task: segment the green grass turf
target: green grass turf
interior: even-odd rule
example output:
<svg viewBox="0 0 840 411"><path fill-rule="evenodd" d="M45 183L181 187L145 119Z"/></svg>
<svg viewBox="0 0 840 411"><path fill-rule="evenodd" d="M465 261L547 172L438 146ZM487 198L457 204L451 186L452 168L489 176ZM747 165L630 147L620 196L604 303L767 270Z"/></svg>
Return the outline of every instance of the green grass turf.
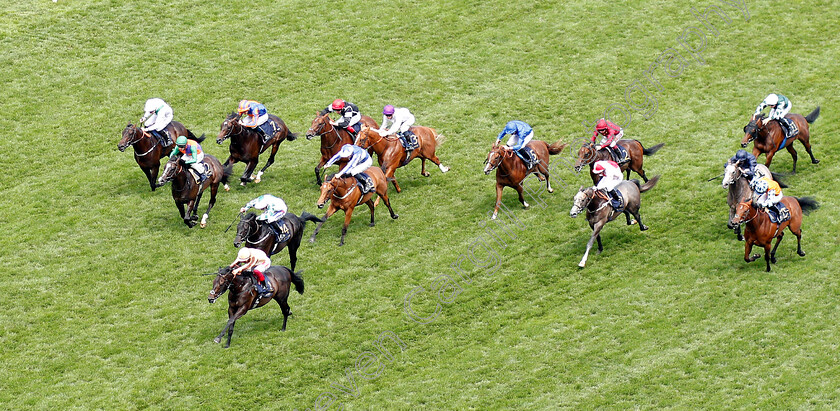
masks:
<svg viewBox="0 0 840 411"><path fill-rule="evenodd" d="M351 409L740 408L838 408L838 234L837 165L840 14L837 1L748 1L749 21L733 6L717 2L733 21L707 40L704 66L689 60L680 75L669 79L658 69L657 109L647 120L635 111L625 134L648 145L667 143L657 155L644 159L649 175L663 174L658 186L642 196L647 233L614 221L603 231L605 253L591 256L586 270L576 268L590 232L583 219L568 218L573 192L589 178L559 166L546 206L522 210L513 191L506 189L503 201L526 229L499 247L495 272L464 264L469 284L450 268L476 239L488 239L485 225L494 200L493 178L480 172L489 145L507 120L519 118L535 126L537 139L571 141L587 134L581 122L593 123L670 46L682 50L677 39L685 28L699 25L688 7L703 9L714 2L357 1L353 2L39 1L1 3L0 126L0 264L0 405L5 409L88 408L314 409L319 405ZM173 106L176 120L212 138L203 147L223 159L228 149L212 143L221 122L241 98L260 100L302 136L316 111L338 96L354 102L374 118L385 103L411 107L420 124L435 127L449 138L438 152L452 172L421 178L417 161L397 173L404 191L391 197L400 219L392 222L380 206L377 227L367 228L367 210L358 210L349 228L346 247L337 247L342 214L327 222L316 243L301 247L298 266L305 271L306 293L289 297L294 314L282 334L280 308L270 304L239 320L230 350L211 342L226 320L225 302L207 304L211 278L199 276L233 260L232 233L222 232L244 202L267 191L284 198L293 212L317 211L313 171L319 144L305 139L284 143L262 183L221 193L207 229L188 229L181 223L167 187L153 194L130 154L115 150L123 126L139 117L144 100L161 96ZM787 234L772 272L743 261L743 247L726 228L725 192L717 182L706 182L737 149L747 117L768 92L783 92L803 115L821 104L823 113L812 128L814 152L823 162L812 166L799 142L799 173L788 178L787 195L814 195L823 207L804 219L804 259L796 256L793 235ZM458 282L459 292L449 282L437 319L425 325L414 322L404 313L405 294L422 285L413 307L422 316L434 311L432 287L444 273ZM381 332L397 334L405 349L385 343L393 358L365 363ZM780 152L770 169L785 173L793 166L789 154ZM335 387L349 387L348 371L357 385L353 395ZM288 265L285 250L274 261Z"/></svg>

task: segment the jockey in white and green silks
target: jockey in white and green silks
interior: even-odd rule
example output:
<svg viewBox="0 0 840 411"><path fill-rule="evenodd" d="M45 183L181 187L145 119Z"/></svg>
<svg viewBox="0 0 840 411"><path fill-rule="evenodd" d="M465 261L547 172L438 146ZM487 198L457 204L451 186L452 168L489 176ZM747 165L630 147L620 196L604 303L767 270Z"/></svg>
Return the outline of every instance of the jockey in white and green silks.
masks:
<svg viewBox="0 0 840 411"><path fill-rule="evenodd" d="M768 117L765 122L772 120L777 120L780 124L785 132L785 138L790 137L790 133L793 127L789 119L784 117L790 112L792 105L788 98L780 94L771 93L758 105L753 116L755 119L765 107L771 107Z"/></svg>
<svg viewBox="0 0 840 411"><path fill-rule="evenodd" d="M285 222L283 218L287 212L287 204L281 199L269 194L264 194L252 200L240 209L240 213L244 213L251 208L255 208L264 212L255 218L259 221L263 221L270 227L274 229L278 242L282 242L288 239L280 237L283 232L283 226Z"/></svg>

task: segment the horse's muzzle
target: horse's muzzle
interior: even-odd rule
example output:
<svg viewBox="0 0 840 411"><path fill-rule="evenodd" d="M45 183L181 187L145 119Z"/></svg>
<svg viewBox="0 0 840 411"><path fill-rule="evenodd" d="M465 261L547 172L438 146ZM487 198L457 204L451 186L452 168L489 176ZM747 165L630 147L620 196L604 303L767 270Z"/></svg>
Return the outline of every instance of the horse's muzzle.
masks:
<svg viewBox="0 0 840 411"><path fill-rule="evenodd" d="M241 244L241 241L234 241L233 244L235 248L239 248Z"/></svg>
<svg viewBox="0 0 840 411"><path fill-rule="evenodd" d="M570 212L570 217L572 218L576 218L579 214L579 212Z"/></svg>
<svg viewBox="0 0 840 411"><path fill-rule="evenodd" d="M208 297L208 300L210 304L213 304L216 300L218 298L214 297Z"/></svg>
<svg viewBox="0 0 840 411"><path fill-rule="evenodd" d="M492 171L490 170L484 170L484 174L486 175L490 175L488 174Z"/></svg>
<svg viewBox="0 0 840 411"><path fill-rule="evenodd" d="M220 145L224 142L224 138L217 138L216 142Z"/></svg>
<svg viewBox="0 0 840 411"><path fill-rule="evenodd" d="M305 136L307 140L311 140L314 136L314 134L312 134L308 132L307 132Z"/></svg>
<svg viewBox="0 0 840 411"><path fill-rule="evenodd" d="M733 229L737 226L730 221L727 224L727 228L732 229Z"/></svg>
<svg viewBox="0 0 840 411"><path fill-rule="evenodd" d="M120 152L124 152L126 150L127 146L119 145L118 144L118 149Z"/></svg>
<svg viewBox="0 0 840 411"><path fill-rule="evenodd" d="M325 205L325 203L319 203L318 205L317 203L317 208L322 209Z"/></svg>
<svg viewBox="0 0 840 411"><path fill-rule="evenodd" d="M741 143L741 147L744 148L746 148L747 147L749 143L748 142L746 143Z"/></svg>
<svg viewBox="0 0 840 411"><path fill-rule="evenodd" d="M580 172L582 168L582 165L578 165L574 167L575 172Z"/></svg>

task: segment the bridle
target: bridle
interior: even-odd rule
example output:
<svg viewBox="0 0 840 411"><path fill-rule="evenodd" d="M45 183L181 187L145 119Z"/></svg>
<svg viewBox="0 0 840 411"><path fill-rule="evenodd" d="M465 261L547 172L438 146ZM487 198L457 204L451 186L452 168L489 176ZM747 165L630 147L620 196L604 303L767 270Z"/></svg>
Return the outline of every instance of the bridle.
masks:
<svg viewBox="0 0 840 411"><path fill-rule="evenodd" d="M233 117L229 119L226 119L223 125L228 124L228 129L225 135L221 137L222 141L230 137L233 132L235 127L237 126L241 127L241 124L237 121L237 117ZM239 134L241 133L236 133Z"/></svg>
<svg viewBox="0 0 840 411"><path fill-rule="evenodd" d="M744 224L745 224L753 220L758 217L758 210L755 210L755 215L747 220L742 221L739 223ZM740 201L739 206L744 205L748 207L749 207L747 213L747 217L749 217L750 210L752 210L752 208L750 204L746 202L741 202Z"/></svg>
<svg viewBox="0 0 840 411"><path fill-rule="evenodd" d="M267 238L271 235L270 229L263 237L258 240L254 241L250 240L251 235L258 235L260 230L255 230L252 234L251 231L252 225L251 221L248 221L246 233L242 237L244 241L254 244L259 244L263 242ZM255 219L253 221L259 228L259 226Z"/></svg>
<svg viewBox="0 0 840 411"><path fill-rule="evenodd" d="M219 297L229 290L233 283L233 279L229 280L226 280L226 284L224 288L217 293L212 289L210 295L214 298L214 302ZM220 271L217 275L217 277L221 277L224 278L224 276Z"/></svg>
<svg viewBox="0 0 840 411"><path fill-rule="evenodd" d="M330 134L330 132L322 132L328 123L326 119L320 123L317 132L310 127L309 131L313 131L313 137L319 137ZM333 127L331 132L335 133L336 137L333 143L329 146L324 148L329 149L333 147L341 141L341 137L337 129Z"/></svg>
<svg viewBox="0 0 840 411"><path fill-rule="evenodd" d="M134 126L135 131L133 137L137 136L137 134L140 134L140 137L126 144L126 146L132 146L137 143L143 140L143 139L151 136L147 133L142 128ZM142 157L148 154L158 145L158 142L155 138L153 145L145 153L139 154L135 151L134 155L137 157Z"/></svg>
<svg viewBox="0 0 840 411"><path fill-rule="evenodd" d="M490 170L487 171L488 173L498 168L502 163L505 157L510 157L514 155L513 150L506 150L500 146L497 152L495 148L491 150L490 154L496 153L498 157L498 161L495 165L490 161L490 157L488 154L488 159L485 160L484 164L490 164L491 166ZM500 175L501 177L505 177L510 176L510 172L509 174Z"/></svg>

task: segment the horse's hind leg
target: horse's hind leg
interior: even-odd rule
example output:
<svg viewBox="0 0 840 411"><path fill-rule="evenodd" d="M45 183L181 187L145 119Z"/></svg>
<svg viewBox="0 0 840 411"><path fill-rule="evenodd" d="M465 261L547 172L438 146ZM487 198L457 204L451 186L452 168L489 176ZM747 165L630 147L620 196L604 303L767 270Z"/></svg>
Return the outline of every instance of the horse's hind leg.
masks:
<svg viewBox="0 0 840 411"><path fill-rule="evenodd" d="M766 271L766 272L770 272L771 270L771 261L770 263L771 257L771 241L768 241L767 245L764 246L765 251Z"/></svg>
<svg viewBox="0 0 840 411"><path fill-rule="evenodd" d="M797 254L800 256L805 256L806 254L803 250L802 252L801 243L801 226L794 230L794 228L792 225L788 227L792 233L796 236L797 240Z"/></svg>
<svg viewBox="0 0 840 411"><path fill-rule="evenodd" d="M650 228L643 224L640 216L640 212L638 208L637 210L631 212L639 225L640 231L644 231Z"/></svg>
<svg viewBox="0 0 840 411"><path fill-rule="evenodd" d="M441 172L444 173L448 172L450 169L442 164L437 156L433 152L431 156L428 157L428 159L438 166Z"/></svg>
<svg viewBox="0 0 840 411"><path fill-rule="evenodd" d="M258 183L260 182L261 176L269 166L271 166L274 162L275 156L278 150L279 146L279 141L273 145L269 158L266 163L264 167L258 172L254 179L255 182Z"/></svg>
<svg viewBox="0 0 840 411"><path fill-rule="evenodd" d="M787 150L791 155L793 159L793 168L792 172L795 173L796 171L796 165L798 156L796 151L793 146L793 142L786 147Z"/></svg>
<svg viewBox="0 0 840 411"><path fill-rule="evenodd" d="M371 217L369 225L371 227L375 226L374 215L374 204L373 200L369 200L364 203L367 204L369 208L371 213Z"/></svg>
<svg viewBox="0 0 840 411"><path fill-rule="evenodd" d="M209 214L214 205L216 201L216 196L218 189L218 183L214 183L211 187L211 198L209 202L208 207L206 211L203 215L200 224L200 228L205 228L207 224L207 221L209 217Z"/></svg>
<svg viewBox="0 0 840 411"><path fill-rule="evenodd" d="M524 210L525 209L529 209L530 205L525 201L523 194L523 188L520 183L519 185L514 185L513 188L518 192L519 200L523 205Z"/></svg>
<svg viewBox="0 0 840 411"><path fill-rule="evenodd" d="M813 164L817 164L821 161L814 157L809 140L810 136L808 135L809 136L801 138L800 140L804 146L811 159L812 163Z"/></svg>
<svg viewBox="0 0 840 411"><path fill-rule="evenodd" d="M255 159L248 162L246 166L245 170L242 176L240 177L241 185L245 186L247 182L249 182L253 180L251 176L257 165L258 160Z"/></svg>
<svg viewBox="0 0 840 411"><path fill-rule="evenodd" d="M778 247L783 238L784 234L780 229L779 237L778 235L777 240L770 253L770 259L771 263L776 264L777 262L776 257L775 259L775 254Z"/></svg>
<svg viewBox="0 0 840 411"><path fill-rule="evenodd" d="M288 292L286 292L284 296L281 297L279 294L274 297L280 307L284 317L282 326L281 331L286 331L287 319L291 314L290 307L287 302L288 296Z"/></svg>
<svg viewBox="0 0 840 411"><path fill-rule="evenodd" d="M300 245L302 239L303 233L303 229L301 226L299 229L300 231L293 236L291 240L288 244L288 248L290 260L290 264L292 272L294 273L297 259L296 252Z"/></svg>
<svg viewBox="0 0 840 411"><path fill-rule="evenodd" d="M429 177L430 175L430 173L426 171L425 165L426 159L427 158L421 158L421 175L425 177Z"/></svg>
<svg viewBox="0 0 840 411"><path fill-rule="evenodd" d="M390 203L389 196L388 198L387 191L387 182L384 186L386 189L381 192L377 192L377 195L382 199L389 211L390 215L392 219L396 219L400 216L394 212ZM371 224L373 223L373 215L372 217ZM373 209L371 209L372 214L373 213Z"/></svg>

